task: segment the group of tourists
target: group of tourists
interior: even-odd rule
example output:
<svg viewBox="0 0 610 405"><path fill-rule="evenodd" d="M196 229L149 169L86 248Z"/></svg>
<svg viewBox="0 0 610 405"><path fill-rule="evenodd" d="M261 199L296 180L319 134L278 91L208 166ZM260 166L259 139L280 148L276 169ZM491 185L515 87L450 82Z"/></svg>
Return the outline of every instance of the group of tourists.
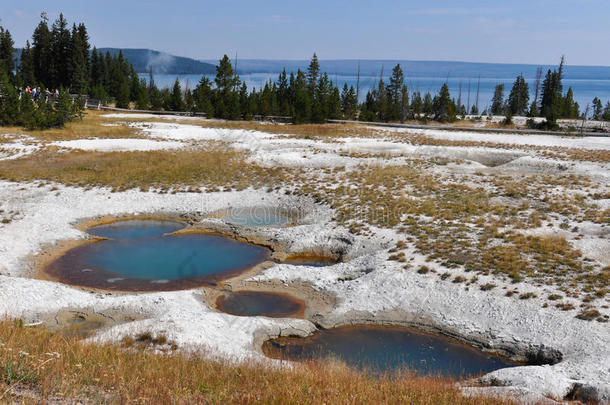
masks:
<svg viewBox="0 0 610 405"><path fill-rule="evenodd" d="M52 93L48 88L43 91L40 87L34 87L26 86L25 89L20 87L17 89L20 100L24 94L29 94L33 101L38 101L42 97L47 100L55 98L59 96L59 90L55 89Z"/></svg>

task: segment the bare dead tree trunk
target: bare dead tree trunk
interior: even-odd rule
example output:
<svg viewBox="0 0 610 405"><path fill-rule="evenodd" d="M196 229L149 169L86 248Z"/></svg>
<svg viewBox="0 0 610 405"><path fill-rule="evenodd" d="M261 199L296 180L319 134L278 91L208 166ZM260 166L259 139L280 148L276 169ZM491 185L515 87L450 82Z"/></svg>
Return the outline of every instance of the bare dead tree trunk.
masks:
<svg viewBox="0 0 610 405"><path fill-rule="evenodd" d="M538 107L538 102L540 94L540 88L542 73L542 67L538 67L537 69L536 76L535 95L534 102L536 103L536 107Z"/></svg>
<svg viewBox="0 0 610 405"><path fill-rule="evenodd" d="M583 114L581 128L581 136L584 132L584 128L586 119L589 112L589 105L588 103Z"/></svg>
<svg viewBox="0 0 610 405"><path fill-rule="evenodd" d="M155 85L154 82L153 72L152 65L150 65L149 68L149 90L151 90L154 86Z"/></svg>
<svg viewBox="0 0 610 405"><path fill-rule="evenodd" d="M468 89L467 106L467 114L470 114L470 102L471 84L471 80L469 77L468 85Z"/></svg>
<svg viewBox="0 0 610 405"><path fill-rule="evenodd" d="M360 61L358 61L357 75L357 79L356 94L357 103L359 103L360 97L359 98L360 92Z"/></svg>
<svg viewBox="0 0 610 405"><path fill-rule="evenodd" d="M458 108L461 109L461 107L462 101L461 103L462 95L462 83L460 80L459 85L458 102Z"/></svg>
<svg viewBox="0 0 610 405"><path fill-rule="evenodd" d="M480 114L479 108L479 104L480 86L480 75L479 75L477 87L476 102L476 108L478 113Z"/></svg>

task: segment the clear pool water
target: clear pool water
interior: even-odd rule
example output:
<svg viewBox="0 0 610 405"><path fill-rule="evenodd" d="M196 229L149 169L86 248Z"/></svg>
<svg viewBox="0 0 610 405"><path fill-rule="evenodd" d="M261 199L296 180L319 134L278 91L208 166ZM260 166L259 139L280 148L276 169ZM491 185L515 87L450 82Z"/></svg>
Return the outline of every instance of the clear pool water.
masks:
<svg viewBox="0 0 610 405"><path fill-rule="evenodd" d="M86 232L92 235L106 238L117 239L135 239L153 237L175 232L186 227L186 224L172 221L148 220L126 220L89 228Z"/></svg>
<svg viewBox="0 0 610 405"><path fill-rule="evenodd" d="M216 303L218 309L224 312L240 316L255 316L280 317L296 317L301 315L305 306L303 302L285 294L265 292L249 291L240 291L219 297Z"/></svg>
<svg viewBox="0 0 610 405"><path fill-rule="evenodd" d="M293 337L270 340L264 343L263 350L268 357L295 361L311 359L338 358L348 365L376 373L390 372L405 369L423 375L439 375L460 378L488 372L516 364L507 359L475 349L441 336L399 327L359 326L351 326L319 331L306 338Z"/></svg>
<svg viewBox="0 0 610 405"><path fill-rule="evenodd" d="M166 231L174 231L177 225L171 222L162 224L158 221L130 223L121 226L105 228L97 234L111 235L115 238L82 245L72 249L49 265L46 270L50 275L68 284L112 290L143 291L175 290L213 284L220 280L227 278L266 260L269 256L269 251L264 248L213 235L195 234L166 235Z"/></svg>

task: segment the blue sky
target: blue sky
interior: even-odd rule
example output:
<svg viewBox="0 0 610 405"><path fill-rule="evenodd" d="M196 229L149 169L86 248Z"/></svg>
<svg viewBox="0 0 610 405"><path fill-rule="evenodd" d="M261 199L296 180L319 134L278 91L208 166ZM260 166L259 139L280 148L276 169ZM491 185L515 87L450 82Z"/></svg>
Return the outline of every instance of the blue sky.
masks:
<svg viewBox="0 0 610 405"><path fill-rule="evenodd" d="M52 20L62 11L70 21L85 22L95 45L99 47L151 48L179 55L203 59L219 58L224 53L241 58L308 59L315 50L321 59L341 59L348 58L373 59L449 60L487 62L549 64L557 63L561 54L565 54L570 65L610 65L607 41L610 37L610 0L516 0L504 2L475 0L449 1L370 0L248 1L237 0L211 1L106 0L102 1L32 0L2 0L1 24L10 30L18 46L22 46L30 36L39 19L40 11L47 11Z"/></svg>

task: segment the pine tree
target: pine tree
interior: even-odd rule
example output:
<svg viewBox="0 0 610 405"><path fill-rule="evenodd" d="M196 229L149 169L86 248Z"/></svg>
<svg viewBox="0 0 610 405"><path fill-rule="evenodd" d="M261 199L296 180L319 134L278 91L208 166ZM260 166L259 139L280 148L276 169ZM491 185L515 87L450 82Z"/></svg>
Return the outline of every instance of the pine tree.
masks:
<svg viewBox="0 0 610 405"><path fill-rule="evenodd" d="M423 110L423 102L421 97L421 93L419 91L412 93L412 101L410 106L411 118L414 119L418 119Z"/></svg>
<svg viewBox="0 0 610 405"><path fill-rule="evenodd" d="M491 113L494 115L502 115L504 108L504 84L498 84L495 88L494 95L492 99Z"/></svg>
<svg viewBox="0 0 610 405"><path fill-rule="evenodd" d="M145 79L141 79L137 91L136 108L142 110L148 110L150 107L150 101L149 90Z"/></svg>
<svg viewBox="0 0 610 405"><path fill-rule="evenodd" d="M29 129L36 129L35 110L35 106L33 101L29 93L25 92L22 96L20 101L20 114L18 124L23 126Z"/></svg>
<svg viewBox="0 0 610 405"><path fill-rule="evenodd" d="M271 106L271 113L274 117L275 116L279 115L278 92L278 89L276 84L274 81L270 80L269 82L270 86Z"/></svg>
<svg viewBox="0 0 610 405"><path fill-rule="evenodd" d="M100 61L96 47L94 45L91 55L91 61L90 80L91 86L96 86L101 85L103 73L102 75L102 68L100 64Z"/></svg>
<svg viewBox="0 0 610 405"><path fill-rule="evenodd" d="M538 106L536 100L534 100L531 104L528 112L528 116L531 117L538 117L539 115Z"/></svg>
<svg viewBox="0 0 610 405"><path fill-rule="evenodd" d="M14 43L11 35L9 31L0 26L0 74L5 73L9 79L13 77L13 72L15 67L14 54L15 50L14 47Z"/></svg>
<svg viewBox="0 0 610 405"><path fill-rule="evenodd" d="M26 41L26 47L22 51L19 67L19 74L21 78L21 82L26 86L32 86L36 83L35 70L35 63L32 49L30 45L29 41Z"/></svg>
<svg viewBox="0 0 610 405"><path fill-rule="evenodd" d="M71 66L72 60L71 56L72 40L70 32L68 28L68 24L62 13L53 24L51 32L51 59L48 67L50 71L52 87L68 87L71 83Z"/></svg>
<svg viewBox="0 0 610 405"><path fill-rule="evenodd" d="M180 83L177 77L172 88L171 97L170 108L168 108L172 111L184 111L185 109L184 101L182 95L182 91Z"/></svg>
<svg viewBox="0 0 610 405"><path fill-rule="evenodd" d="M453 103L451 99L449 89L447 83L444 83L440 90L439 95L435 98L433 103L434 119L441 122L450 122L455 120L455 108Z"/></svg>
<svg viewBox="0 0 610 405"><path fill-rule="evenodd" d="M608 101L605 106L603 113L602 118L604 121L610 121L610 101Z"/></svg>
<svg viewBox="0 0 610 405"><path fill-rule="evenodd" d="M226 54L225 54L218 64L217 68L217 72L215 80L216 86L219 92L223 93L227 93L230 91L232 91L237 84L236 76L234 74L233 68L230 60Z"/></svg>
<svg viewBox="0 0 610 405"><path fill-rule="evenodd" d="M342 114L341 109L341 98L340 93L338 88L331 83L331 90L329 98L328 107L328 119L340 119Z"/></svg>
<svg viewBox="0 0 610 405"><path fill-rule="evenodd" d="M541 107L541 113L546 118L547 122L550 126L554 126L558 117L557 96L556 84L558 77L557 73L553 72L549 69L543 82L542 88Z"/></svg>
<svg viewBox="0 0 610 405"><path fill-rule="evenodd" d="M19 108L19 98L14 86L10 83L8 74L4 71L0 71L0 93L3 95L0 98L0 125L9 126L15 125L19 123L19 117L20 113Z"/></svg>
<svg viewBox="0 0 610 405"><path fill-rule="evenodd" d="M69 93L65 89L61 88L59 91L59 96L57 100L56 110L55 115L55 119L53 123L53 127L63 127L65 123L71 121L75 116L75 110L71 99Z"/></svg>
<svg viewBox="0 0 610 405"><path fill-rule="evenodd" d="M258 111L263 119L271 114L270 88L268 83L266 83L259 95L259 106Z"/></svg>
<svg viewBox="0 0 610 405"><path fill-rule="evenodd" d="M316 53L314 53L312 58L308 67L307 76L307 82L309 87L310 95L313 99L316 87L318 83L319 75L320 71L320 67L318 59Z"/></svg>
<svg viewBox="0 0 610 405"><path fill-rule="evenodd" d="M404 120L403 113L403 103L402 98L403 94L402 92L404 84L404 75L400 64L397 64L393 69L387 88L387 114L386 120L391 121Z"/></svg>
<svg viewBox="0 0 610 405"><path fill-rule="evenodd" d="M35 127L38 129L47 129L52 127L55 125L56 115L55 111L51 103L45 99L39 99L38 104L38 108L35 109L34 117Z"/></svg>
<svg viewBox="0 0 610 405"><path fill-rule="evenodd" d="M341 95L341 105L344 116L345 119L349 120L353 120L355 116L356 112L357 104L356 94L353 85L348 88L347 83L345 83Z"/></svg>
<svg viewBox="0 0 610 405"><path fill-rule="evenodd" d="M562 92L563 88L562 83L562 79L564 62L564 58L562 57L560 65L557 71L548 70L542 86L541 113L546 119L546 128L553 129L557 127L556 121L561 115L563 107L563 99Z"/></svg>
<svg viewBox="0 0 610 405"><path fill-rule="evenodd" d="M106 51L102 65L103 67L103 85L109 95L113 92L112 85L112 75L115 64L115 58L112 57L109 51Z"/></svg>
<svg viewBox="0 0 610 405"><path fill-rule="evenodd" d="M186 88L183 94L184 94L184 98L185 110L183 111L193 112L194 110L194 103L193 92L190 88Z"/></svg>
<svg viewBox="0 0 610 405"><path fill-rule="evenodd" d="M311 115L311 101L308 83L306 75L299 69L297 73L294 85L294 95L295 93L294 110L293 119L295 124L309 122Z"/></svg>
<svg viewBox="0 0 610 405"><path fill-rule="evenodd" d="M260 104L258 94L256 90L256 87L253 87L252 90L248 96L248 107L245 113L245 115L253 118L255 114L259 114L259 106Z"/></svg>
<svg viewBox="0 0 610 405"><path fill-rule="evenodd" d="M163 98L161 93L154 83L153 86L149 88L149 90L150 106L151 110L158 111L162 109L163 107Z"/></svg>
<svg viewBox="0 0 610 405"><path fill-rule="evenodd" d="M424 113L426 118L431 115L433 114L433 102L431 94L427 92L424 97L423 103L422 106L423 113Z"/></svg>
<svg viewBox="0 0 610 405"><path fill-rule="evenodd" d="M239 79L234 72L230 60L227 55L224 55L217 67L217 73L215 79L217 89L216 93L215 113L217 117L227 119L238 118L240 114L239 109L239 97L235 89L240 85Z"/></svg>
<svg viewBox="0 0 610 405"><path fill-rule="evenodd" d="M74 24L72 28L71 39L71 46L70 53L71 57L70 62L70 71L71 79L68 85L71 87L71 91L78 94L82 94L88 91L90 62L89 57L89 48L88 35L85 27L82 23L78 27Z"/></svg>
<svg viewBox="0 0 610 405"><path fill-rule="evenodd" d="M574 100L572 87L569 87L568 91L564 99L562 111L561 116L562 118L575 119L579 117L579 106Z"/></svg>
<svg viewBox="0 0 610 405"><path fill-rule="evenodd" d="M592 119L595 120L600 120L602 119L603 111L603 106L601 100L597 97L596 96L593 100L592 105Z"/></svg>
<svg viewBox="0 0 610 405"><path fill-rule="evenodd" d="M387 93L385 84L382 78L384 74L382 74L377 87L373 94L375 99L374 110L377 116L376 120L383 122L387 121L388 104L387 97Z"/></svg>
<svg viewBox="0 0 610 405"><path fill-rule="evenodd" d="M243 82L239 93L240 105L240 110L242 114L242 118L246 120L251 120L253 115L250 109L250 97L247 86L245 82Z"/></svg>
<svg viewBox="0 0 610 405"><path fill-rule="evenodd" d="M403 85L401 89L400 106L400 114L399 118L401 122L404 122L408 115L409 105L409 96L408 89L406 85Z"/></svg>
<svg viewBox="0 0 610 405"><path fill-rule="evenodd" d="M126 77L122 77L118 82L118 87L117 92L115 96L116 102L116 108L129 108L130 94L130 87L128 81Z"/></svg>
<svg viewBox="0 0 610 405"><path fill-rule="evenodd" d="M208 118L214 117L214 111L212 103L212 85L210 80L203 75L194 92L194 100L196 111L205 113Z"/></svg>
<svg viewBox="0 0 610 405"><path fill-rule="evenodd" d="M139 76L131 64L129 64L128 71L129 69L128 80L130 87L130 100L137 103L137 100L140 95L140 89L142 82ZM147 87L146 82L144 79L144 86Z"/></svg>
<svg viewBox="0 0 610 405"><path fill-rule="evenodd" d="M318 83L316 87L312 105L311 121L315 123L324 123L329 116L329 100L331 89L331 84L329 81L328 75L325 73L320 76Z"/></svg>
<svg viewBox="0 0 610 405"><path fill-rule="evenodd" d="M278 92L279 114L281 116L288 116L291 114L291 110L290 106L291 102L290 90L285 67L281 73L278 78Z"/></svg>
<svg viewBox="0 0 610 405"><path fill-rule="evenodd" d="M508 100L508 108L512 115L525 115L527 111L529 103L529 87L523 75L519 75L516 79L511 90Z"/></svg>
<svg viewBox="0 0 610 405"><path fill-rule="evenodd" d="M34 63L34 75L38 82L42 83L47 87L52 87L51 72L50 73L51 55L51 48L52 36L48 26L48 19L46 13L41 13L41 19L33 34L32 51Z"/></svg>
<svg viewBox="0 0 610 405"><path fill-rule="evenodd" d="M362 121L373 122L377 121L378 116L377 115L377 109L376 90L371 90L373 91L368 91L365 98L365 102L361 105L359 120Z"/></svg>

